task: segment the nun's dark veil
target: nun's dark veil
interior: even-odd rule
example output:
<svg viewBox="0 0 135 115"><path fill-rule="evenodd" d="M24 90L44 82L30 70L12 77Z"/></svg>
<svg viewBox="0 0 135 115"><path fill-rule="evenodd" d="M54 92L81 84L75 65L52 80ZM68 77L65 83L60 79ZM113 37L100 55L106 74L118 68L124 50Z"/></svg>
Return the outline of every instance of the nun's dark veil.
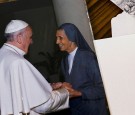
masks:
<svg viewBox="0 0 135 115"><path fill-rule="evenodd" d="M74 24L69 23L65 23L61 25L58 29L58 30L62 29L66 32L65 33L69 39L70 41L75 42L79 49L82 49L92 51L94 53L91 49L88 44L79 30Z"/></svg>

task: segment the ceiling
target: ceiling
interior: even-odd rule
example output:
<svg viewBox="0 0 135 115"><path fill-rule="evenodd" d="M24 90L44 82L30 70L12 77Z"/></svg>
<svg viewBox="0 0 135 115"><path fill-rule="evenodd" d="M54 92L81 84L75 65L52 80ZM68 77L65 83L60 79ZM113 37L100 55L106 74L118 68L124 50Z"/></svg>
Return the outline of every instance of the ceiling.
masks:
<svg viewBox="0 0 135 115"><path fill-rule="evenodd" d="M0 3L3 3L15 1L17 0L0 0Z"/></svg>
<svg viewBox="0 0 135 115"><path fill-rule="evenodd" d="M95 39L100 39L108 37L111 37L111 19L122 11L120 8L115 5L109 0L86 0L88 9L88 11L90 18L91 23L94 36ZM10 14L12 14L12 12L15 12L23 10L39 8L49 6L53 6L52 1L53 0L18 0L15 2L16 1L12 2L0 3L0 15L4 17L6 20L5 15ZM8 1L10 0L6 0L4 1ZM2 1L4 0L0 0Z"/></svg>
<svg viewBox="0 0 135 115"><path fill-rule="evenodd" d="M2 3L0 3L0 14L4 14L11 13L17 11L29 9L37 8L41 7L50 6L52 5L52 0L19 0L15 1ZM1 0L0 1L4 1L4 0ZM6 1L7 1L9 0L5 0Z"/></svg>

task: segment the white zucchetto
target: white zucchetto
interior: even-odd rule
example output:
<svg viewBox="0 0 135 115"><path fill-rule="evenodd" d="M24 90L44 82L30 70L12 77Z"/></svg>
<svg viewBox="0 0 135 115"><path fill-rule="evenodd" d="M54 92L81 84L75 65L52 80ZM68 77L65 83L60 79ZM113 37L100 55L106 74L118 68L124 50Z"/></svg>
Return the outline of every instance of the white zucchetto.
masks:
<svg viewBox="0 0 135 115"><path fill-rule="evenodd" d="M7 26L6 25L5 33L12 33L20 30L23 29L28 26L28 23L25 22L21 20L11 20Z"/></svg>

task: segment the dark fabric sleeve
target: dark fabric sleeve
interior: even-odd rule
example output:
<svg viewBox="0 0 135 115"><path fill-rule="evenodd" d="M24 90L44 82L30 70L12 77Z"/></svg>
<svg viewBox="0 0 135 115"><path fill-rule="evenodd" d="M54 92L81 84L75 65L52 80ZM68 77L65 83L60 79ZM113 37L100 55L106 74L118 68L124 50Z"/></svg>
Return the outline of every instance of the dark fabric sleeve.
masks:
<svg viewBox="0 0 135 115"><path fill-rule="evenodd" d="M105 94L102 80L98 64L96 57L92 54L88 54L87 61L85 61L86 67L86 69L88 77L89 82L84 85L84 88L81 88L84 90L81 90L82 94L82 98L85 99L97 99L104 98L105 96Z"/></svg>

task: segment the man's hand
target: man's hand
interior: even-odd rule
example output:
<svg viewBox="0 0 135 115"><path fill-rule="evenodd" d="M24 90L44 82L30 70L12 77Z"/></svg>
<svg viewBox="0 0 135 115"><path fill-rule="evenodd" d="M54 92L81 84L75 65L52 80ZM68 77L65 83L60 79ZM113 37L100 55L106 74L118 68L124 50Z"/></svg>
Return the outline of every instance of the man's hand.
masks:
<svg viewBox="0 0 135 115"><path fill-rule="evenodd" d="M71 89L72 89L72 85L71 84L67 82L63 82L62 85L62 87L68 89L66 90Z"/></svg>
<svg viewBox="0 0 135 115"><path fill-rule="evenodd" d="M59 82L55 83L51 83L51 85L53 89L54 90L58 89L62 87L62 82Z"/></svg>
<svg viewBox="0 0 135 115"><path fill-rule="evenodd" d="M70 98L74 97L78 97L82 95L81 92L74 89L73 89L71 84L66 82L63 82L62 87L66 88L69 92L70 96Z"/></svg>
<svg viewBox="0 0 135 115"><path fill-rule="evenodd" d="M52 85L53 90L56 90L60 88L64 88L68 90L70 97L70 98L77 97L81 96L82 95L81 92L74 89L73 89L71 84L67 82L62 82L64 83L60 82L56 82L58 83L51 83L51 87Z"/></svg>

